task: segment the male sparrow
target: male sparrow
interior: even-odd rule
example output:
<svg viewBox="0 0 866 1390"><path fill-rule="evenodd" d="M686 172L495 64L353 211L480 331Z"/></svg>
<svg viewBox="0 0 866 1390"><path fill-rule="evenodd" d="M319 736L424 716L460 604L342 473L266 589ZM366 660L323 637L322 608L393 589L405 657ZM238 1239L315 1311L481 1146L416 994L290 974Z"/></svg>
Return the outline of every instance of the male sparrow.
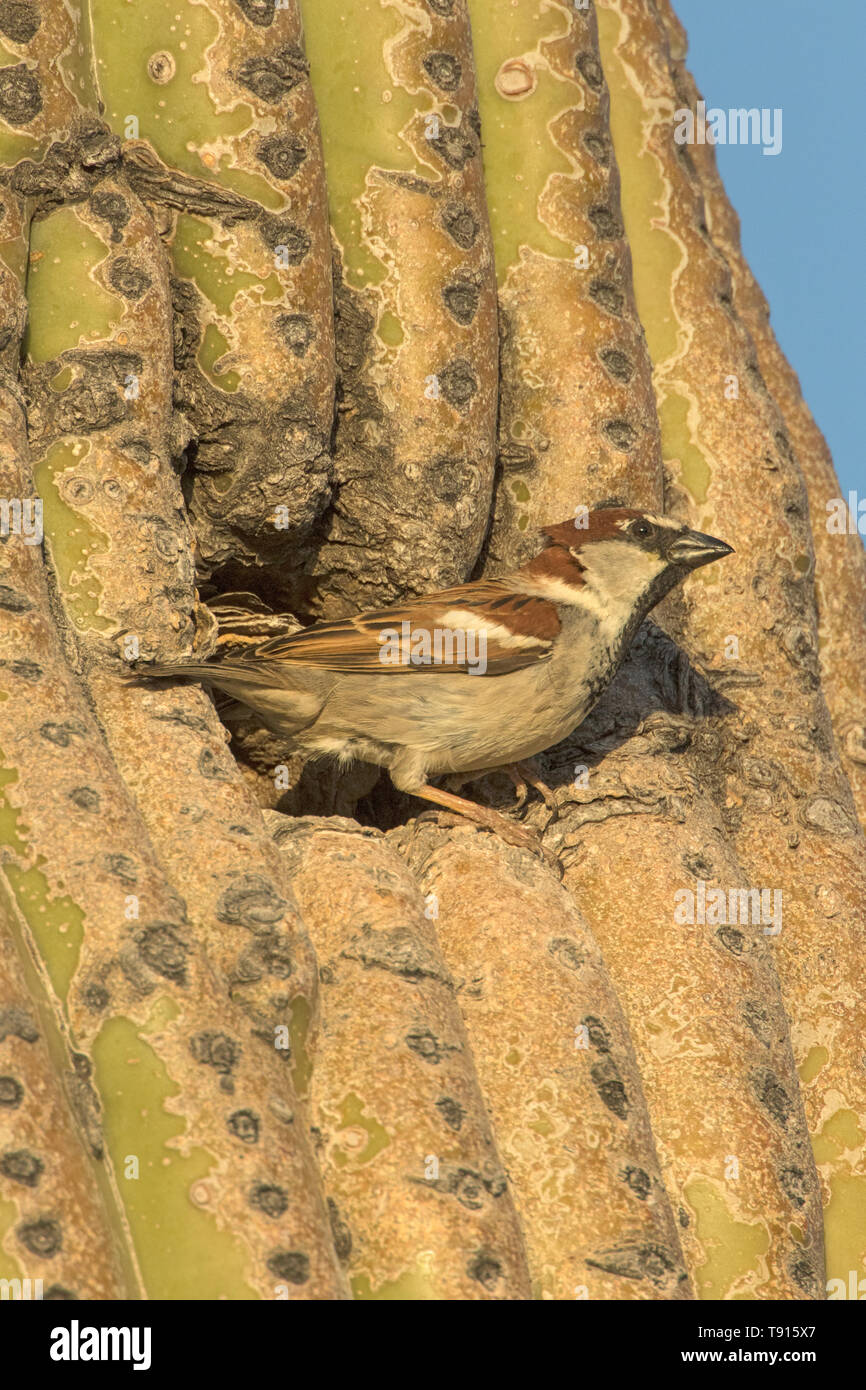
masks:
<svg viewBox="0 0 866 1390"><path fill-rule="evenodd" d="M545 547L523 567L499 578L481 580L336 621L324 622L256 644L248 655L211 662L182 662L139 669L141 677L191 677L220 688L250 708L273 731L288 738L297 750L313 756L334 755L344 764L356 758L387 768L396 788L461 814L522 845L529 842L528 832L497 812L430 785L428 778L445 773L477 773L521 762L557 743L582 721L611 680L646 614L691 571L732 552L732 546L662 516L619 507L597 510L541 530Z"/></svg>

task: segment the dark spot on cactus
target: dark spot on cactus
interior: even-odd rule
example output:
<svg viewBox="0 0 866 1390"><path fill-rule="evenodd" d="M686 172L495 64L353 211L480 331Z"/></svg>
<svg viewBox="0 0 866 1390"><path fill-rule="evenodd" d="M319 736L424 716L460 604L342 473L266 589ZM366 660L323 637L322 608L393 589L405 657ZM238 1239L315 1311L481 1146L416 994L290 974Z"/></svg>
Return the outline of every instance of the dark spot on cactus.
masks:
<svg viewBox="0 0 866 1390"><path fill-rule="evenodd" d="M47 722L40 726L39 733L46 740L60 747L68 747L74 737L86 737L87 730L85 725L79 721L68 721L64 723L57 723Z"/></svg>
<svg viewBox="0 0 866 1390"><path fill-rule="evenodd" d="M460 170L478 153L478 140L476 134L465 129L463 123L455 127L440 123L438 136L428 140L428 143L451 169Z"/></svg>
<svg viewBox="0 0 866 1390"><path fill-rule="evenodd" d="M258 1142L260 1133L260 1120L258 1115L249 1108L235 1110L227 1119L227 1127L232 1135L245 1144L254 1144Z"/></svg>
<svg viewBox="0 0 866 1390"><path fill-rule="evenodd" d="M792 1279L803 1291L813 1298L819 1298L825 1295L822 1274L802 1253L798 1252L788 1261L788 1269Z"/></svg>
<svg viewBox="0 0 866 1390"><path fill-rule="evenodd" d="M102 984L90 984L81 990L81 1000L85 1007L92 1013L99 1013L105 1010L110 1002L110 993Z"/></svg>
<svg viewBox="0 0 866 1390"><path fill-rule="evenodd" d="M441 501L455 504L477 492L477 475L472 465L456 456L437 454L431 459L427 469L429 486L436 497ZM441 969L428 954L426 957L428 964L434 967L426 972L437 978L445 978Z"/></svg>
<svg viewBox="0 0 866 1390"><path fill-rule="evenodd" d="M619 1119L626 1120L629 1108L628 1096L617 1066L611 1057L604 1055L599 1062L594 1063L590 1070L590 1077L603 1102Z"/></svg>
<svg viewBox="0 0 866 1390"><path fill-rule="evenodd" d="M637 430L626 420L622 419L606 420L602 426L602 432L612 445L620 452L628 452L634 447L637 437Z"/></svg>
<svg viewBox="0 0 866 1390"><path fill-rule="evenodd" d="M187 959L189 948L169 923L155 923L144 928L136 937L139 953L149 967L157 973L179 984L187 984Z"/></svg>
<svg viewBox="0 0 866 1390"><path fill-rule="evenodd" d="M43 1301L78 1301L78 1295L64 1286L57 1284L53 1284L43 1292Z"/></svg>
<svg viewBox="0 0 866 1390"><path fill-rule="evenodd" d="M273 1184L260 1183L253 1188L249 1196L250 1205L261 1211L266 1215L275 1219L282 1215L287 1210L289 1202L288 1195L285 1189Z"/></svg>
<svg viewBox="0 0 866 1390"><path fill-rule="evenodd" d="M445 1195L454 1196L457 1201L468 1210L481 1210L485 1204L488 1195L494 1198L501 1196L506 1189L505 1177L501 1174L485 1175L481 1172L462 1166L441 1165L440 1174L436 1179L425 1179L423 1184Z"/></svg>
<svg viewBox="0 0 866 1390"><path fill-rule="evenodd" d="M19 593L7 585L0 585L0 608L8 612L19 613L30 611L33 607L31 600L24 595Z"/></svg>
<svg viewBox="0 0 866 1390"><path fill-rule="evenodd" d="M723 946L733 954L738 956L743 953L745 939L743 934L735 928L728 926L723 926L719 928L715 934Z"/></svg>
<svg viewBox="0 0 866 1390"><path fill-rule="evenodd" d="M241 1047L237 1042L225 1033L213 1031L204 1031L190 1038L190 1050L195 1060L204 1065L210 1066L221 1075L228 1076L237 1064L241 1054Z"/></svg>
<svg viewBox="0 0 866 1390"><path fill-rule="evenodd" d="M276 216L271 214L261 214L258 223L259 232L266 246L275 253L284 254L289 266L299 265L309 253L311 242L309 235L289 218Z"/></svg>
<svg viewBox="0 0 866 1390"><path fill-rule="evenodd" d="M766 1045L770 1043L772 1035L770 1021L766 1008L759 1001L746 999L742 1008L742 1016L747 1025L757 1038Z"/></svg>
<svg viewBox="0 0 866 1390"><path fill-rule="evenodd" d="M442 1044L429 1029L418 1028L407 1034L405 1040L408 1047L419 1057L424 1061L437 1066L444 1056L453 1049Z"/></svg>
<svg viewBox="0 0 866 1390"><path fill-rule="evenodd" d="M292 944L288 935L275 932L264 932L258 931L252 944L238 959L234 980L238 983L250 982L261 979L266 975L280 979L286 979L293 973L294 965L292 954Z"/></svg>
<svg viewBox="0 0 866 1390"><path fill-rule="evenodd" d="M777 1123L785 1127L793 1109L792 1103L784 1088L773 1073L767 1070L756 1070L751 1076L752 1085L759 1101Z"/></svg>
<svg viewBox="0 0 866 1390"><path fill-rule="evenodd" d="M534 467L536 463L536 455L534 450L528 445L519 444L508 439L501 445L497 457L503 472L507 473L516 472L524 472Z"/></svg>
<svg viewBox="0 0 866 1390"><path fill-rule="evenodd" d="M610 1052L610 1034L605 1024L595 1016L586 1016L582 1021L588 1032L590 1045L600 1052L605 1053Z"/></svg>
<svg viewBox="0 0 866 1390"><path fill-rule="evenodd" d="M4 1041L8 1036L15 1036L28 1043L34 1043L40 1038L40 1033L32 1018L21 1008L11 1007L0 1011L0 1042Z"/></svg>
<svg viewBox="0 0 866 1390"><path fill-rule="evenodd" d="M681 1205L678 1210L678 1220L680 1225L683 1229L687 1229L690 1223L690 1218L688 1212Z"/></svg>
<svg viewBox="0 0 866 1390"><path fill-rule="evenodd" d="M91 195L90 205L95 215L102 220L107 222L112 230L112 240L118 242L121 238L121 230L130 219L130 207L124 197L117 193L105 191L96 191Z"/></svg>
<svg viewBox="0 0 866 1390"><path fill-rule="evenodd" d="M781 1169L779 1173L780 1185L792 1204L801 1209L805 1204L808 1185L805 1171L797 1165L791 1165Z"/></svg>
<svg viewBox="0 0 866 1390"><path fill-rule="evenodd" d="M303 314L280 314L275 321L275 326L294 355L299 358L304 357L313 338L314 334L313 324L309 317Z"/></svg>
<svg viewBox="0 0 866 1390"><path fill-rule="evenodd" d="M0 1173L11 1181L16 1182L28 1187L36 1187L44 1169L44 1164L36 1155L25 1149L20 1149L6 1152L0 1158Z"/></svg>
<svg viewBox="0 0 866 1390"><path fill-rule="evenodd" d="M464 359L456 359L445 367L438 375L439 386L442 397L457 410L463 411L467 408L478 389L478 380L469 362Z"/></svg>
<svg viewBox="0 0 866 1390"><path fill-rule="evenodd" d="M42 111L43 101L39 82L35 74L23 64L0 68L0 115L11 126L23 126L32 121Z"/></svg>
<svg viewBox="0 0 866 1390"><path fill-rule="evenodd" d="M610 163L610 147L608 139L601 131L585 131L582 138L584 146L592 158L601 165L606 166Z"/></svg>
<svg viewBox="0 0 866 1390"><path fill-rule="evenodd" d="M253 57L245 61L237 71L237 80L256 96L265 101L275 103L279 101L309 74L309 65L301 49L295 45L286 45L272 54Z"/></svg>
<svg viewBox="0 0 866 1390"><path fill-rule="evenodd" d="M41 15L36 5L30 0L6 0L0 7L0 31L13 42L20 45L27 45L38 31L41 23Z"/></svg>
<svg viewBox="0 0 866 1390"><path fill-rule="evenodd" d="M614 283L595 277L589 284L588 289L589 296L596 304L607 312L618 317L622 316L625 300L623 292Z"/></svg>
<svg viewBox="0 0 866 1390"><path fill-rule="evenodd" d="M462 279L442 288L442 298L447 310L458 323L465 325L470 324L476 315L479 303L479 288L472 280Z"/></svg>
<svg viewBox="0 0 866 1390"><path fill-rule="evenodd" d="M697 878L706 880L713 877L713 862L706 854L700 851L683 853L681 862L686 870Z"/></svg>
<svg viewBox="0 0 866 1390"><path fill-rule="evenodd" d="M59 1222L55 1218L44 1217L18 1226L16 1233L20 1242L32 1254L40 1258L50 1258L59 1252L62 1246L62 1230Z"/></svg>
<svg viewBox="0 0 866 1390"><path fill-rule="evenodd" d="M604 1104L621 1120L625 1120L628 1113L629 1105L627 1093L616 1066L611 1058L606 1058L590 1067L590 1077Z"/></svg>
<svg viewBox="0 0 866 1390"><path fill-rule="evenodd" d="M444 207L442 213L442 224L451 238L461 249L468 250L474 245L480 229L479 225L471 209L465 204L451 202Z"/></svg>
<svg viewBox="0 0 866 1390"><path fill-rule="evenodd" d="M341 1263L347 1263L350 1257L353 1243L350 1229L341 1216L337 1204L330 1196L327 1200L327 1208L335 1252Z"/></svg>
<svg viewBox="0 0 866 1390"><path fill-rule="evenodd" d="M427 0L428 7L436 14L442 17L449 17L453 12L454 4L454 0Z"/></svg>
<svg viewBox="0 0 866 1390"><path fill-rule="evenodd" d="M674 141L674 147L678 156L686 171L689 178L692 182L696 182L698 177L696 167L691 153L685 144L680 144Z"/></svg>
<svg viewBox="0 0 866 1390"><path fill-rule="evenodd" d="M460 62L455 56L444 52L434 52L427 55L423 60L422 64L424 69L433 82L442 90L449 93L456 91L461 81L462 69Z"/></svg>
<svg viewBox="0 0 866 1390"><path fill-rule="evenodd" d="M238 6L246 18L257 27L269 27L274 20L276 5L276 0L236 0Z"/></svg>
<svg viewBox="0 0 866 1390"><path fill-rule="evenodd" d="M634 374L634 368L632 362L624 352L615 348L610 348L601 350L599 357L609 374L617 380L628 383Z"/></svg>
<svg viewBox="0 0 866 1390"><path fill-rule="evenodd" d="M128 255L115 258L110 268L108 278L109 282L114 289L125 298L135 301L139 300L151 286L152 282L150 276L134 264Z"/></svg>
<svg viewBox="0 0 866 1390"><path fill-rule="evenodd" d="M603 69L596 55L587 51L577 55L575 59L575 65L578 71L592 90L597 91L602 88L604 81Z"/></svg>
<svg viewBox="0 0 866 1390"><path fill-rule="evenodd" d="M649 1176L646 1171L638 1167L628 1166L623 1173L623 1179L631 1190L641 1201L645 1201L651 1190L652 1184Z"/></svg>
<svg viewBox="0 0 866 1390"><path fill-rule="evenodd" d="M108 854L104 858L104 862L108 871L127 885L135 885L138 880L138 871L135 861L128 855L119 852Z"/></svg>
<svg viewBox="0 0 866 1390"><path fill-rule="evenodd" d="M149 442L144 439L127 438L118 440L118 448L135 463L142 467L147 467L150 463L152 452Z"/></svg>
<svg viewBox="0 0 866 1390"><path fill-rule="evenodd" d="M86 787L78 787L69 792L69 800L80 809L90 812L98 811L101 799L98 793L93 789Z"/></svg>
<svg viewBox="0 0 866 1390"><path fill-rule="evenodd" d="M271 1274L279 1280L296 1285L306 1284L310 1276L310 1264L309 1257L301 1252L293 1251L277 1251L267 1259L267 1267Z"/></svg>
<svg viewBox="0 0 866 1390"><path fill-rule="evenodd" d="M590 208L587 214L596 234L600 239L609 240L620 238L624 233L620 219L607 205L599 204Z"/></svg>
<svg viewBox="0 0 866 1390"><path fill-rule="evenodd" d="M448 978L438 955L430 950L411 928L398 926L386 931L377 931L362 922L360 931L355 933L339 954L345 959L360 961L365 967L382 969L407 979L432 978L447 982Z"/></svg>
<svg viewBox="0 0 866 1390"><path fill-rule="evenodd" d="M219 920L228 925L238 925L258 933L268 933L277 922L282 920L287 908L287 903L278 893L270 880L259 874L244 874L236 877L230 886L222 894L217 903L216 914Z"/></svg>
<svg viewBox="0 0 866 1390"><path fill-rule="evenodd" d="M282 180L290 180L307 157L307 149L301 141L292 136L273 136L259 143L256 152L258 159L262 161L274 176Z"/></svg>
<svg viewBox="0 0 866 1390"><path fill-rule="evenodd" d="M633 1279L647 1279L656 1287L665 1287L676 1270L676 1265L667 1251L657 1244L649 1243L645 1245L623 1245L595 1253L595 1257L585 1259L588 1266Z"/></svg>
<svg viewBox="0 0 866 1390"><path fill-rule="evenodd" d="M763 395L768 395L767 387L759 366L755 359L750 359L746 364L746 371L753 389Z"/></svg>
<svg viewBox="0 0 866 1390"><path fill-rule="evenodd" d="M198 770L203 777L213 781L228 782L233 779L233 774L224 756L205 747L200 753L198 759Z"/></svg>
<svg viewBox="0 0 866 1390"><path fill-rule="evenodd" d="M575 972L580 970L584 963L584 957L576 945L569 937L557 937L548 942L548 952L558 963L567 969Z"/></svg>
<svg viewBox="0 0 866 1390"><path fill-rule="evenodd" d="M12 674L21 679L34 683L42 678L43 672L42 668L35 662L25 659L12 661L8 666ZM0 663L0 665L5 665L5 663Z"/></svg>
<svg viewBox="0 0 866 1390"><path fill-rule="evenodd" d="M487 1291L492 1292L502 1277L502 1267L500 1261L491 1253L485 1250L481 1250L474 1255L466 1266L466 1270L468 1277L482 1285Z"/></svg>
<svg viewBox="0 0 866 1390"><path fill-rule="evenodd" d="M458 1101L450 1097L442 1097L436 1103L436 1107L440 1112L447 1125L454 1131L460 1131L465 1115L465 1111Z"/></svg>
<svg viewBox="0 0 866 1390"><path fill-rule="evenodd" d="M0 1107L11 1110L19 1107L24 1096L24 1088L16 1078L8 1075L0 1075Z"/></svg>

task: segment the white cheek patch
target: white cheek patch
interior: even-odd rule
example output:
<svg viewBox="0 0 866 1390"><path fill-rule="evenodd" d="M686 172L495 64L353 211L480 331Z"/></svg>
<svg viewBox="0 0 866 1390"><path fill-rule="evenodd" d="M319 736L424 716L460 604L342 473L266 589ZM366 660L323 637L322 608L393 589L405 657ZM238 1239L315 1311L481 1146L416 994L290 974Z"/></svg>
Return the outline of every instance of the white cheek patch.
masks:
<svg viewBox="0 0 866 1390"><path fill-rule="evenodd" d="M586 585L602 598L608 610L627 609L636 602L657 576L667 568L667 561L659 555L644 550L639 546L611 540L589 543L582 548L581 559L585 567L584 578Z"/></svg>

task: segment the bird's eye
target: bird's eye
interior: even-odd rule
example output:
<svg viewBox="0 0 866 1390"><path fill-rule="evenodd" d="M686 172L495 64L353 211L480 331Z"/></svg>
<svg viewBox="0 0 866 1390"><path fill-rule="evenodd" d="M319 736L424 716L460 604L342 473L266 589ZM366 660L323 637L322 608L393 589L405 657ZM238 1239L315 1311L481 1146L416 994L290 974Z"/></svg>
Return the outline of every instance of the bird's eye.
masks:
<svg viewBox="0 0 866 1390"><path fill-rule="evenodd" d="M634 522L630 530L632 535L638 538L646 538L652 534L652 526L645 520L641 519Z"/></svg>

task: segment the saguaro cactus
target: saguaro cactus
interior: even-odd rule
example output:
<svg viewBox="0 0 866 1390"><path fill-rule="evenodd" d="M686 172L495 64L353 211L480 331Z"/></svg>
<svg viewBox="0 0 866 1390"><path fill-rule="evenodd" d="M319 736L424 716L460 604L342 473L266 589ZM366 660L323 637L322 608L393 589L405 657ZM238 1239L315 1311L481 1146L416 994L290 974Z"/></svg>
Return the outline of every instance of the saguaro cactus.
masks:
<svg viewBox="0 0 866 1390"><path fill-rule="evenodd" d="M697 102L682 31L666 0L543 0L219 0L119 7L110 0L17 1L0 10L0 1280L43 1280L46 1298L815 1300L866 1274L862 969L866 891L863 766L866 561L858 538L826 531L824 504L839 491L825 447L772 332L709 147L677 144L673 113ZM395 793L386 779L310 766L195 684L129 678L130 663L203 656L290 627L505 571L534 552L538 527L611 502L667 512L732 541L738 554L663 603L590 718L540 761L551 796L518 804L495 774L469 789L538 832L545 859Z"/></svg>

